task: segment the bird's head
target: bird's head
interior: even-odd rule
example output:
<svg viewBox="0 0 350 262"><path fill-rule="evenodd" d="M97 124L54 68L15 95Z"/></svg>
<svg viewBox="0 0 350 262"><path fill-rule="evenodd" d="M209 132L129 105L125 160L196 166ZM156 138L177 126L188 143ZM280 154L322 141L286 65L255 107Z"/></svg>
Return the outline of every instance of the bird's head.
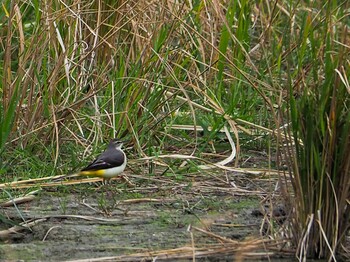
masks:
<svg viewBox="0 0 350 262"><path fill-rule="evenodd" d="M123 145L123 141L120 140L116 138L114 139L112 139L109 144L109 147L113 147L117 149L120 149Z"/></svg>

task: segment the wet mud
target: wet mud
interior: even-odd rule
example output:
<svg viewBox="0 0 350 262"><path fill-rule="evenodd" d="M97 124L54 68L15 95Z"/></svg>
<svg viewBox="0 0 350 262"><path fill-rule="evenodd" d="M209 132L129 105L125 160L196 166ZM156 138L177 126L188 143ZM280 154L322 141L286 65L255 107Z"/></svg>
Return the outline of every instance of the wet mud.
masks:
<svg viewBox="0 0 350 262"><path fill-rule="evenodd" d="M236 187L243 181L236 180L235 185L225 182L220 182L209 184L205 181L193 182L193 178L188 184L183 182L165 186L143 185L139 183L133 189L126 185L120 186L119 181L113 181L110 185L90 184L42 190L33 201L14 207L3 208L3 212L7 218L18 222L27 221L34 221L30 228L13 234L0 245L0 257L2 261L11 260L50 260L57 261L91 259L100 259L131 254L149 252L152 259L152 252L160 250L174 249L184 247L204 247L211 244L220 244L224 242L214 236L240 241L251 238L259 238L262 221L262 217L253 214L260 208L260 201L265 193L259 190L261 182L245 180L244 185L252 184L244 189ZM200 257L203 261L217 259L232 259L232 255L216 255ZM192 228L201 228L204 233Z"/></svg>

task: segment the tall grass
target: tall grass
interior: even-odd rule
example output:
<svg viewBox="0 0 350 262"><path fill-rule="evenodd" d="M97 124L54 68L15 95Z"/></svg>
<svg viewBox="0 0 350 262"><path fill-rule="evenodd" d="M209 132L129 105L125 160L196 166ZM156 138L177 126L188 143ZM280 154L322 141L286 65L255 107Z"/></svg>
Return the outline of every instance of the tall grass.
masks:
<svg viewBox="0 0 350 262"><path fill-rule="evenodd" d="M11 110L7 114L6 105L15 105L16 110L12 110L14 118L10 140L23 147L37 139L43 142L56 144L57 149L53 157L57 163L62 138L87 143L92 140L97 144L105 137L126 136L143 146L155 144L163 134L163 128L171 123L176 123L178 110L190 112L190 122L216 125L218 130L228 121L234 130L233 114L252 121L256 116L245 104L248 98L257 105L262 105L260 98L247 83L248 74L244 72L244 59L250 60L245 48L249 45L249 7L246 1L242 7L233 2L228 5L227 17L240 16L239 33L233 38L234 20L226 20L223 5L195 2L190 4L166 2L161 3L138 1L112 1L78 2L71 6L60 0L44 4L39 1L23 2L3 1L2 26L8 32L5 38L8 44L4 45L3 94L4 115L11 119ZM12 95L13 86L18 86L18 96ZM241 62L243 67L238 67L232 60ZM194 107L193 101L203 107ZM217 112L214 120L211 111ZM241 85L245 92L239 92ZM18 102L11 103L10 98ZM241 108L241 113L237 110L237 106ZM143 154L141 147L136 147ZM218 22L211 21L215 17Z"/></svg>
<svg viewBox="0 0 350 262"><path fill-rule="evenodd" d="M349 4L345 1L243 1L92 1L14 1L6 0L2 2L0 16L1 29L0 72L2 80L0 152L5 156L2 165L7 174L16 173L16 166L8 158L16 158L16 148L26 150L50 163L54 172L69 172L68 167L75 158L85 158L73 152L92 144L94 148L110 137L122 137L130 140L136 157L164 151L175 139L180 146L198 155L208 149L207 144L223 126L230 126L234 132L238 148L241 134L257 134L256 129L271 130L269 140L275 142L278 151L282 143L289 163L293 190L294 213L292 231L293 241L300 257L331 257L340 247L349 224L349 122L349 26L346 22L349 15ZM169 129L174 124L201 125L209 134L202 138ZM279 131L285 123L287 127L285 134ZM71 153L66 148L75 143ZM338 226L331 227L332 217ZM21 172L29 177L35 173Z"/></svg>
<svg viewBox="0 0 350 262"><path fill-rule="evenodd" d="M295 211L293 215L292 226L294 242L298 244L298 256L301 260L306 257L328 258L336 261L336 254L343 249L346 235L349 229L350 210L349 205L350 185L350 92L348 79L350 74L349 59L349 28L343 19L350 14L343 11L350 7L343 2L339 5L334 1L329 1L324 5L315 4L319 11L314 17L310 12L301 12L300 17L302 26L299 35L295 38L299 46L295 51L295 59L288 60L288 68L295 73L288 76L289 90L289 113L291 124L289 133L293 138L293 145L286 146L286 152L290 161L291 179L295 195L293 199Z"/></svg>

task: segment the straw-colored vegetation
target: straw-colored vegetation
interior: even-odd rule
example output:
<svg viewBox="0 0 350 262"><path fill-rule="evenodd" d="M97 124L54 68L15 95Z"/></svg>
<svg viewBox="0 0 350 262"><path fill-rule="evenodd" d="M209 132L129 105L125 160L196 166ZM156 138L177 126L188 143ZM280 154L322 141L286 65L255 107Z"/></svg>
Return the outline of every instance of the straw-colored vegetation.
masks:
<svg viewBox="0 0 350 262"><path fill-rule="evenodd" d="M234 139L238 154L235 161L231 161L234 155L226 152L225 157L229 160L216 165L221 168L230 160L229 166L240 166L239 153L245 153L245 147L267 148L270 160L276 158L276 169L280 169L281 188L288 208L289 218L285 227L297 257L331 258L346 254L346 236L349 230L350 221L350 59L349 1L171 1L131 1L60 1L17 1L3 0L0 9L0 73L1 77L0 120L0 169L2 182L66 174L80 168L91 153L89 149L99 152L105 141L112 137L120 137L128 141L128 153L131 159L149 163L154 159L174 173L182 168L184 162L196 169L218 161L207 155L227 135L231 146L226 146L225 150L234 150L229 131ZM174 155L171 149L174 145L181 150ZM149 164L148 171L154 172L153 165Z"/></svg>

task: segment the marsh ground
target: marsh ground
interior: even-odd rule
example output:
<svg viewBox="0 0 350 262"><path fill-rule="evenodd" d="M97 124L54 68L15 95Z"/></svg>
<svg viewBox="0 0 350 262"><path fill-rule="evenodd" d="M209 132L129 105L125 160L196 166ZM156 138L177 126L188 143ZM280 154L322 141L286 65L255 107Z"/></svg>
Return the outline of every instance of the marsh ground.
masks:
<svg viewBox="0 0 350 262"><path fill-rule="evenodd" d="M232 258L237 251L224 246L252 239L261 239L259 232L264 218L253 213L257 211L273 186L272 179L263 173L256 175L232 172L207 172L190 174L178 180L170 177L150 177L128 176L132 186L121 180L113 180L110 184L88 183L70 186L49 187L42 190L33 201L18 205L18 210L14 207L3 208L7 218L20 222L20 215L26 222L37 221L31 228L12 235L0 248L0 256L4 260L68 260L92 259L131 260L176 258L181 259L192 259L193 252L186 249L193 247L197 248L196 257L204 260ZM250 253L258 250L249 250Z"/></svg>

